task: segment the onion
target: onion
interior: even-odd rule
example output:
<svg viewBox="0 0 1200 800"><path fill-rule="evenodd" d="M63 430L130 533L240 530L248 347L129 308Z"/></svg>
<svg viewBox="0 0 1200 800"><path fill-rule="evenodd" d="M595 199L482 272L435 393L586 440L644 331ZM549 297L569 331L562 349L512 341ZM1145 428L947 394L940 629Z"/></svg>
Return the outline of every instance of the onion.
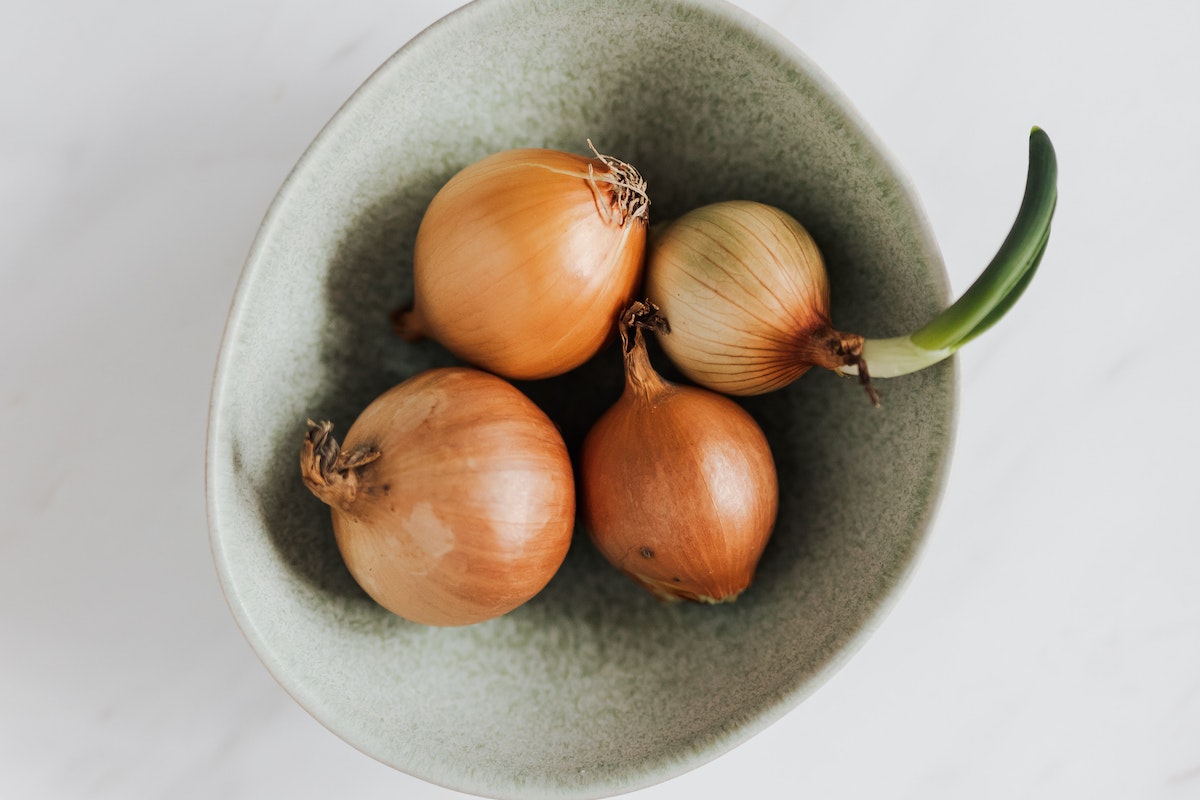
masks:
<svg viewBox="0 0 1200 800"><path fill-rule="evenodd" d="M429 369L389 390L368 405L348 431L341 446L331 437L331 422L311 423L301 451L301 471L307 487L330 507L338 548L354 580L381 606L410 621L441 626L467 625L500 616L528 601L546 585L564 560L572 536L575 508L573 473L566 447L553 422L529 399L504 379L466 366Z"/></svg>
<svg viewBox="0 0 1200 800"><path fill-rule="evenodd" d="M641 280L649 204L644 180L632 166L597 152L594 159L547 149L517 149L494 154L458 172L433 198L421 222L414 249L414 301L412 309L395 317L396 329L410 341L429 336L467 362L512 379L537 379L562 374L587 361L611 338L616 317L630 301Z"/></svg>
<svg viewBox="0 0 1200 800"><path fill-rule="evenodd" d="M716 603L734 600L749 586L777 516L778 488L774 462L766 437L752 417L733 400L708 390L666 381L651 366L642 334L643 327L666 328L652 306L636 302L622 318L620 329L627 381L621 398L597 421L584 440L580 465L580 499L585 525L595 546L607 560L660 599Z"/></svg>
<svg viewBox="0 0 1200 800"><path fill-rule="evenodd" d="M830 287L822 256L811 236L798 222L779 209L751 201L725 201L696 209L671 222L651 244L646 277L646 294L658 304L672 327L672 335L660 341L666 354L685 376L708 388L735 395L756 395L786 386L815 365L835 369L862 361L863 336L836 332L830 321Z"/></svg>
<svg viewBox="0 0 1200 800"><path fill-rule="evenodd" d="M880 340L837 331L830 320L830 285L822 255L804 226L780 209L750 201L721 202L693 210L667 225L649 244L646 269L646 292L670 322L672 335L662 340L663 350L684 375L703 386L734 395L754 395L784 387L816 365L845 375L857 374L873 402L879 402L870 377L891 377L911 373L943 360L997 322L1010 309L1028 285L1045 252L1056 203L1057 165L1054 150L1044 131L1034 127L1029 140L1029 168L1024 199L1010 233L988 267L958 301L915 332Z"/></svg>

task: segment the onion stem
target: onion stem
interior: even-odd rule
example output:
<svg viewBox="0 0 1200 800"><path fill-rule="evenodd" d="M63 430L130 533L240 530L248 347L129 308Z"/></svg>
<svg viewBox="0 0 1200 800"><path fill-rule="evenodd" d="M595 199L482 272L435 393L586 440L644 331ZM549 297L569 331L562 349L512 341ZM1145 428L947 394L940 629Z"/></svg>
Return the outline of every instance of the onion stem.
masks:
<svg viewBox="0 0 1200 800"><path fill-rule="evenodd" d="M1033 127L1029 142L1029 165L1024 198L1010 232L988 266L960 298L923 327L907 335L887 339L865 340L862 355L873 377L893 377L911 373L940 362L999 321L1016 302L1032 280L1046 249L1057 198L1057 161L1050 139L1042 129ZM846 374L857 374L857 366L849 365L838 370Z"/></svg>

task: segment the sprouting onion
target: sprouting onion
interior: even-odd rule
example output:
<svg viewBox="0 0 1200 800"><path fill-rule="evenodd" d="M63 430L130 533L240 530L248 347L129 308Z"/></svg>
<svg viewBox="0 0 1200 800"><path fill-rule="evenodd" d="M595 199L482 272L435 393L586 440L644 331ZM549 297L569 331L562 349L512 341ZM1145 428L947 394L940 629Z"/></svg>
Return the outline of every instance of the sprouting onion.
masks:
<svg viewBox="0 0 1200 800"><path fill-rule="evenodd" d="M1010 233L987 268L959 300L914 333L887 339L870 339L834 328L830 313L830 285L823 258L810 233L782 209L750 201L723 201L695 209L672 221L653 238L646 258L645 293L671 324L672 335L661 340L663 350L685 376L704 387L735 395L755 395L784 387L815 366L858 377L875 404L879 400L870 378L896 377L923 369L943 360L1001 319L1026 289L1044 255L1056 202L1057 163L1049 138L1040 128L1033 128L1029 143L1029 167L1024 199Z"/></svg>

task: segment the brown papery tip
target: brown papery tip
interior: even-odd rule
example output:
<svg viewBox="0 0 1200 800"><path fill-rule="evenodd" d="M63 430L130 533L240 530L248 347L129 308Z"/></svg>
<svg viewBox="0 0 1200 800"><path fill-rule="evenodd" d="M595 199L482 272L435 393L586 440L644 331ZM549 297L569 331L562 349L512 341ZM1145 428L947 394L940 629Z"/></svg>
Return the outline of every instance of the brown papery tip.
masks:
<svg viewBox="0 0 1200 800"><path fill-rule="evenodd" d="M650 200L648 194L646 181L632 165L608 155L600 154L590 139L586 142L594 155L609 171L607 175L596 176L593 171L589 176L595 190L597 181L610 184L614 191L614 198L611 210L618 214L617 224L624 225L628 219L648 220Z"/></svg>
<svg viewBox="0 0 1200 800"><path fill-rule="evenodd" d="M666 335L670 333L670 326L666 317L662 316L658 306L647 299L643 301L635 301L622 313L619 323L619 330L625 353L629 353L635 343L631 341L631 332L650 330L659 335ZM635 334L632 338L637 339Z"/></svg>
<svg viewBox="0 0 1200 800"><path fill-rule="evenodd" d="M865 340L861 335L843 333L828 327L823 330L813 334L811 340L813 351L810 355L811 363L838 372L842 367L851 366L856 368L860 383L873 406L877 407L881 406L879 393L873 386L863 352Z"/></svg>
<svg viewBox="0 0 1200 800"><path fill-rule="evenodd" d="M393 331L407 342L420 342L428 336L423 315L413 306L401 306L393 311L388 317Z"/></svg>
<svg viewBox="0 0 1200 800"><path fill-rule="evenodd" d="M307 423L307 432L301 448L300 465L302 479L311 492L328 505L344 508L352 503L357 493L357 477L354 470L379 458L381 454L378 450L362 447L344 451L332 434L333 424L328 421L315 422L310 419Z"/></svg>
<svg viewBox="0 0 1200 800"><path fill-rule="evenodd" d="M668 334L670 330L667 320L660 314L657 306L647 300L633 302L622 314L618 322L618 326L623 352L627 386L646 397L653 396L667 387L667 383L658 374L651 365L643 334L643 330L650 330L660 334Z"/></svg>
<svg viewBox="0 0 1200 800"><path fill-rule="evenodd" d="M879 393L872 384L866 361L860 355L856 363L859 381L872 405L877 408L881 407L881 402Z"/></svg>

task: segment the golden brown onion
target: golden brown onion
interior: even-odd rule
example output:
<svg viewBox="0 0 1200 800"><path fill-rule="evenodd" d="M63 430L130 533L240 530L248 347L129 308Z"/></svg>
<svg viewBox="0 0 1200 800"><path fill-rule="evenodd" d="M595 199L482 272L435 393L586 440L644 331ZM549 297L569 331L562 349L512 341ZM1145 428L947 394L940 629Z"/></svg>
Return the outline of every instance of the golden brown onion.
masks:
<svg viewBox="0 0 1200 800"><path fill-rule="evenodd" d="M362 588L383 607L411 621L440 626L466 625L500 616L528 601L548 583L563 561L571 541L575 508L573 473L565 445L553 422L530 400L504 379L471 368L453 367L426 371L387 391L368 406L350 428L341 446L331 436L332 424L312 422L301 452L301 469L307 488L331 507L334 535L349 571Z"/></svg>
<svg viewBox="0 0 1200 800"><path fill-rule="evenodd" d="M605 155L592 158L546 149L517 149L491 155L457 173L433 198L420 224L414 251L415 300L412 310L397 318L397 329L410 340L430 336L465 361L512 379L536 379L562 374L590 359L612 335L616 316L629 303L641 279L648 212L645 183L633 167Z"/></svg>
<svg viewBox="0 0 1200 800"><path fill-rule="evenodd" d="M622 319L621 334L625 352L626 385L620 400L599 419L585 439L580 462L580 501L589 535L606 559L659 598L715 603L733 600L749 586L777 515L778 487L773 459L765 436L751 416L731 399L707 390L665 381L651 367L641 330L644 325L660 325L651 308L639 303Z"/></svg>

